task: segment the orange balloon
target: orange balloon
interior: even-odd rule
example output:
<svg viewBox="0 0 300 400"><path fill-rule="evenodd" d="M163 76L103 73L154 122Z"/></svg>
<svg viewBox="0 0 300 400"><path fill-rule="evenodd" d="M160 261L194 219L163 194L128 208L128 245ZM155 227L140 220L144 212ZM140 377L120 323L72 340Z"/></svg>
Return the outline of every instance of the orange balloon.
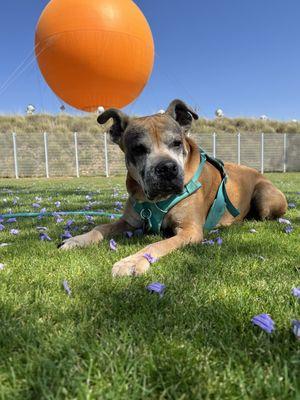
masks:
<svg viewBox="0 0 300 400"><path fill-rule="evenodd" d="M45 8L39 20L36 31L35 44L35 52L40 69L49 86L63 101L76 108L86 111L95 111L100 105L106 108L113 107L122 108L136 99L143 89L151 75L154 59L154 44L151 30L144 16L136 4L130 0L52 0Z"/></svg>

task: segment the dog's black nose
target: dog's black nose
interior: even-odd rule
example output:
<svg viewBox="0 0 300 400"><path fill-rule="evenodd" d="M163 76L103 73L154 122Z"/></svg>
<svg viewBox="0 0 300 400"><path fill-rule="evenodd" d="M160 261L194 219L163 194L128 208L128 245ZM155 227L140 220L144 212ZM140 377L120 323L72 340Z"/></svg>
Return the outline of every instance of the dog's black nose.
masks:
<svg viewBox="0 0 300 400"><path fill-rule="evenodd" d="M155 172L158 177L163 178L171 179L177 177L178 173L178 167L175 161L163 161L159 163L158 163L155 168Z"/></svg>

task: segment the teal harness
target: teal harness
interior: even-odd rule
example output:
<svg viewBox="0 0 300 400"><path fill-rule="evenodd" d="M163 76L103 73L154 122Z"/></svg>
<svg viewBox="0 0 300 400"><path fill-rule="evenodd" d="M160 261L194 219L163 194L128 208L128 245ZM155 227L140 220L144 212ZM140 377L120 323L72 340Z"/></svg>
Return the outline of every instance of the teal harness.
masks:
<svg viewBox="0 0 300 400"><path fill-rule="evenodd" d="M206 218L204 229L210 230L214 228L218 223L227 209L233 217L239 216L239 210L234 207L227 194L226 188L227 176L224 168L224 164L221 160L208 156L200 147L201 161L192 179L185 185L184 190L180 195L173 195L167 199L156 203L150 202L135 202L133 205L134 210L138 213L145 223L146 231L152 233L159 234L162 226L163 220L168 211L181 201L196 192L203 185L198 181L206 161L207 161L219 170L221 174L222 180L219 187L214 201Z"/></svg>

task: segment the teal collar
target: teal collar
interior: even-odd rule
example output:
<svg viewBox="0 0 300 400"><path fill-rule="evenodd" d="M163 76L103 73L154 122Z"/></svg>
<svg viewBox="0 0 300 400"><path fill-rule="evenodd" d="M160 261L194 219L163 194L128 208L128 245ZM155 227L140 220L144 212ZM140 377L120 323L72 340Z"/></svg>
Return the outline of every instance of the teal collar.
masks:
<svg viewBox="0 0 300 400"><path fill-rule="evenodd" d="M219 187L215 200L208 213L204 227L206 229L211 229L216 226L227 208L230 213L234 216L239 215L239 211L233 206L228 197L226 190L226 186L227 177L224 168L223 162L209 156L199 147L201 158L200 163L193 177L185 186L183 192L179 195L173 195L167 199L156 203L150 202L135 202L133 205L134 210L138 213L145 223L146 231L158 234L160 231L163 220L168 211L181 201L197 191L202 185L199 181L205 162L208 161L220 171L222 177L222 181Z"/></svg>

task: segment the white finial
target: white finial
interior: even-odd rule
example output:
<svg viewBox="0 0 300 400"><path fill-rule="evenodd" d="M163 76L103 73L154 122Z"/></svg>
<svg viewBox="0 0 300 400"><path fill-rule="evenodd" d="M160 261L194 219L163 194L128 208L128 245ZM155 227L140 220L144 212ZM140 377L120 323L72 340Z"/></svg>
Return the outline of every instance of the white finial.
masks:
<svg viewBox="0 0 300 400"><path fill-rule="evenodd" d="M165 112L166 111L162 109L157 112L159 114L164 114Z"/></svg>
<svg viewBox="0 0 300 400"><path fill-rule="evenodd" d="M103 106L99 106L97 109L97 114L100 115L105 111L105 108Z"/></svg>
<svg viewBox="0 0 300 400"><path fill-rule="evenodd" d="M266 115L262 115L261 114L260 119L265 121L269 119Z"/></svg>
<svg viewBox="0 0 300 400"><path fill-rule="evenodd" d="M220 108L218 108L215 112L215 114L217 118L221 118L224 117L224 113L222 109Z"/></svg>
<svg viewBox="0 0 300 400"><path fill-rule="evenodd" d="M36 110L34 106L31 104L30 103L27 107L26 111L27 115L33 115Z"/></svg>

